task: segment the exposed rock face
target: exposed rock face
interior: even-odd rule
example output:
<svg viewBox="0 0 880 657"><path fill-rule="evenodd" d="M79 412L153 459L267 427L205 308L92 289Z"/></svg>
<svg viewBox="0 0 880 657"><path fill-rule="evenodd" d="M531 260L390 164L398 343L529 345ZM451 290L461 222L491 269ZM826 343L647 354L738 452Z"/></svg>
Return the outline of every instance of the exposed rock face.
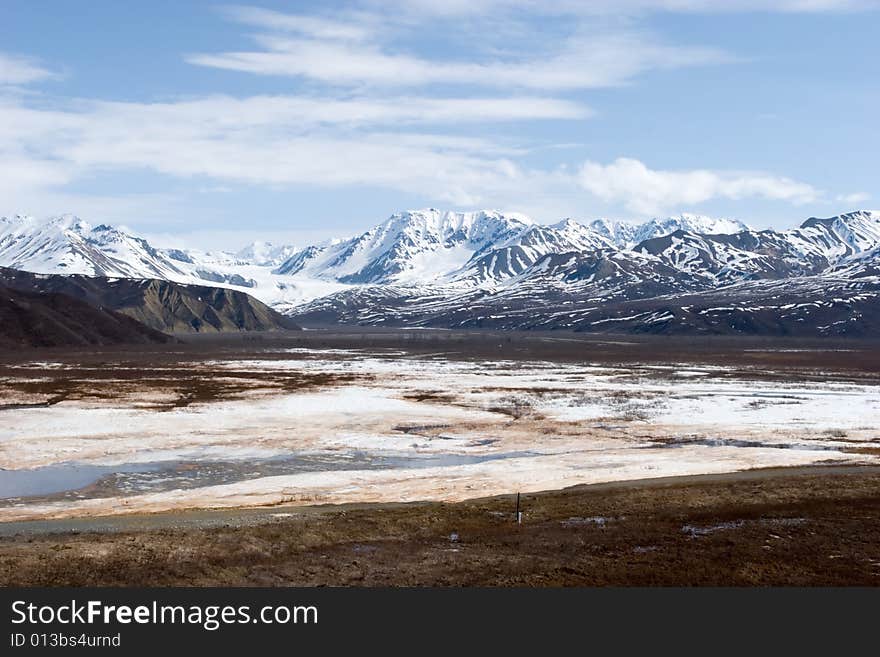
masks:
<svg viewBox="0 0 880 657"><path fill-rule="evenodd" d="M0 348L9 349L28 347L54 347L71 346L160 343L171 342L173 338L148 327L125 315L106 309L99 309L81 300L59 293L24 292L0 286Z"/></svg>
<svg viewBox="0 0 880 657"><path fill-rule="evenodd" d="M113 279L75 275L37 275L15 270L0 268L0 285L23 291L63 294L98 308L110 309L128 316L153 329L167 333L294 330L299 328L294 322L241 291L224 288L189 285L154 279Z"/></svg>

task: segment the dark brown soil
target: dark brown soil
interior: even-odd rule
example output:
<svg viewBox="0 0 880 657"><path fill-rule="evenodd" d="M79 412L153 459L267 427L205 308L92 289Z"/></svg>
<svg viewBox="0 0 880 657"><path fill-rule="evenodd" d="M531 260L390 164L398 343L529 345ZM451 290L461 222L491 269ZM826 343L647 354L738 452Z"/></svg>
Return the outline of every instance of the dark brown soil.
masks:
<svg viewBox="0 0 880 657"><path fill-rule="evenodd" d="M233 371L208 363L193 364L184 360L159 368L133 357L120 361L94 364L86 368L73 364L68 367L49 370L38 364L8 368L0 364L0 376L3 380L3 392L28 395L32 401L26 404L0 402L0 410L29 406L33 407L50 406L61 402L77 400L90 402L136 400L144 407L165 410L201 403L239 399L262 392L283 393L333 385L343 385L371 379L370 375L266 371L253 368ZM148 393L157 393L168 399L150 402Z"/></svg>
<svg viewBox="0 0 880 657"><path fill-rule="evenodd" d="M147 384L150 377L187 376L216 379L218 385L230 377L280 381L288 376L283 372L273 373L257 367L250 373L218 369L213 361L277 360L309 356L303 353L289 353L290 349L334 349L367 351L371 357L396 357L402 352L413 358L444 358L452 360L535 360L608 366L656 365L711 366L713 378L740 377L786 381L850 381L875 383L880 375L880 342L868 340L721 337L595 336L565 332L507 332L483 330L455 331L420 331L363 329L225 334L178 335L179 342L172 345L140 345L5 350L0 341L0 378L46 376L83 382L100 379L125 378ZM443 398L445 391L413 391L411 399ZM39 364L46 361L57 361L63 366L49 371ZM20 365L33 361L38 364L29 370ZM657 371L653 375L666 378L669 372ZM642 371L639 377L651 376L651 371ZM121 371L131 369L130 377ZM321 353L322 358L335 356Z"/></svg>
<svg viewBox="0 0 880 657"><path fill-rule="evenodd" d="M238 398L260 392L283 392L368 379L368 374L336 375L295 372L250 365L249 360L281 360L310 357L309 349L364 350L374 357L444 358L454 360L536 360L609 366L658 365L711 366L713 378L745 378L767 380L875 383L880 375L880 344L857 340L793 340L715 337L708 339L643 336L588 336L566 332L420 331L360 329L256 334L179 336L184 342L166 345L143 345L3 350L0 340L0 376L4 392L26 394L26 402L12 395L0 395L0 410L22 406L47 406L67 400L117 400L159 393L165 398L153 405L158 411L194 403ZM406 398L434 402L451 401L447 390L413 390ZM668 378L669 369L640 369L637 376ZM330 353L318 355L322 358L347 358ZM59 367L46 368L45 361L59 362ZM512 406L508 413L515 416L518 410ZM241 367L227 367L241 361Z"/></svg>
<svg viewBox="0 0 880 657"><path fill-rule="evenodd" d="M590 486L523 496L524 522L513 522L513 496L449 504L370 505L324 509L273 509L260 524L236 524L234 512L229 512L230 526L175 528L99 533L23 535L0 539L0 583L8 586L279 585L451 586L858 585L880 585L880 468L836 467L766 471ZM294 515L286 518L271 515L283 511Z"/></svg>

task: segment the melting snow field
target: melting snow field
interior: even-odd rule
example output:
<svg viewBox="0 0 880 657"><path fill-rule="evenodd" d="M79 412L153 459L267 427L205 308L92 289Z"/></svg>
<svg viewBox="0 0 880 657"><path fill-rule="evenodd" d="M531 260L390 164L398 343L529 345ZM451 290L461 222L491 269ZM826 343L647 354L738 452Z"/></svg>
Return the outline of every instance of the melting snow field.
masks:
<svg viewBox="0 0 880 657"><path fill-rule="evenodd" d="M520 361L458 361L435 355L412 357L403 352L372 354L355 350L291 350L279 359L193 362L189 368L209 368L217 380L241 382L260 374L328 375L327 384L298 390L231 396L158 410L146 402L171 395L152 391L99 399L67 399L46 405L16 392L13 379L0 380L5 399L0 413L0 521L164 510L191 507L462 499L505 493L556 489L576 484L833 462L874 462L880 454L880 386L815 380L798 381L691 365L609 367ZM64 365L44 362L39 368L48 381Z"/></svg>

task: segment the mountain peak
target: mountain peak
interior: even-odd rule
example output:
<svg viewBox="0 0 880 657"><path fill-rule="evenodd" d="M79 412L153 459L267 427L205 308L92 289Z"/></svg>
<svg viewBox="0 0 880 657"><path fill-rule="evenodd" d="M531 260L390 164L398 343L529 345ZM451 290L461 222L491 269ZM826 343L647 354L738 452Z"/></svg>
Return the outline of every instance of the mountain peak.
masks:
<svg viewBox="0 0 880 657"><path fill-rule="evenodd" d="M62 230L71 230L80 234L86 233L92 231L92 225L74 214L61 214L63 215L53 216L46 220L46 225Z"/></svg>
<svg viewBox="0 0 880 657"><path fill-rule="evenodd" d="M398 224L421 225L439 232L449 232L453 233L459 230L469 230L473 227L489 223L503 223L529 225L534 223L532 219L522 213L508 213L497 210L460 211L440 210L433 208L416 210L409 210L392 214L385 223L390 224Z"/></svg>
<svg viewBox="0 0 880 657"><path fill-rule="evenodd" d="M750 226L736 219L724 218L718 218L690 213L682 213L682 214L661 219L656 218L647 223L661 226L665 229L673 228L672 232L679 230L701 234L731 234L747 230L752 230Z"/></svg>
<svg viewBox="0 0 880 657"><path fill-rule="evenodd" d="M672 234L679 230L698 234L732 234L750 230L750 226L738 220L725 218L717 218L691 213L682 213L682 215L663 218L655 218L643 223L634 223L626 221L619 221L602 218L595 220L588 225L591 229L621 247L630 248L646 240Z"/></svg>
<svg viewBox="0 0 880 657"><path fill-rule="evenodd" d="M276 267L299 251L296 246L285 244L277 245L270 241L254 241L249 244L235 253L234 257L247 263L259 266L269 266Z"/></svg>
<svg viewBox="0 0 880 657"><path fill-rule="evenodd" d="M833 242L838 241L844 245L844 250L840 255L844 256L856 254L874 248L880 241L880 213L869 211L860 210L827 218L811 217L801 224L799 230L825 236Z"/></svg>
<svg viewBox="0 0 880 657"><path fill-rule="evenodd" d="M564 230L579 227L584 227L583 224L572 218L568 217L550 226L554 228L560 230Z"/></svg>

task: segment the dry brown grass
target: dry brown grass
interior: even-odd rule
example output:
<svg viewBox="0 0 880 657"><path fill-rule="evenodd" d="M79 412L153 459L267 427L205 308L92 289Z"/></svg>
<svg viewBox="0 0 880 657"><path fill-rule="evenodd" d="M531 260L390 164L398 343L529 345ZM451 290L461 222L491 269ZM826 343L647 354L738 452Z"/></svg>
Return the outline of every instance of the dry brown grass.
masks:
<svg viewBox="0 0 880 657"><path fill-rule="evenodd" d="M448 504L377 505L318 513L293 509L294 516L253 526L234 526L205 529L160 529L135 533L23 536L0 540L0 581L5 585L282 585L451 585L554 586L581 585L880 585L880 473L875 469L853 469L846 474L787 474L774 471L669 482L582 487L522 497L526 521L520 526L513 523L513 497Z"/></svg>

